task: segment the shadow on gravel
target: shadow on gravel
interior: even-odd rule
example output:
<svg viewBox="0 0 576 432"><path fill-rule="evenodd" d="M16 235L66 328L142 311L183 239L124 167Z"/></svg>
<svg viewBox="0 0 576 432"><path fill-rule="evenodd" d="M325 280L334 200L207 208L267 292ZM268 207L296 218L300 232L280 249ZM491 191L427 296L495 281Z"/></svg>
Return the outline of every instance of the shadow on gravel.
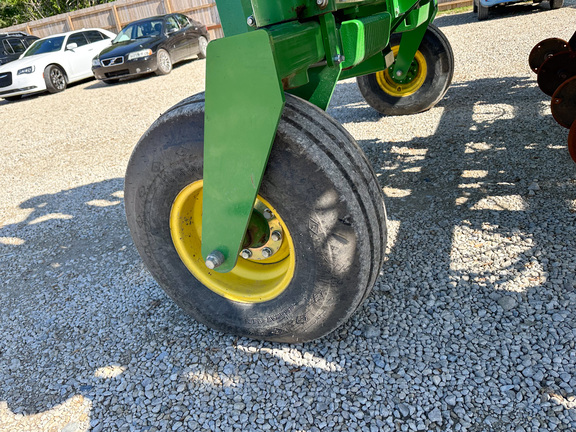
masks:
<svg viewBox="0 0 576 432"><path fill-rule="evenodd" d="M330 417L348 415L340 421L352 430L361 430L363 418L379 430L407 430L412 416L419 417L427 430L446 430L477 408L476 418L494 418L485 430L507 431L531 418L550 419L554 407L538 405L542 393L567 398L576 387L573 339L567 340L573 307L566 296L574 292L573 246L576 242L573 200L576 196L574 169L565 147L567 132L552 121L546 98L529 78L507 77L455 84L435 110L444 110L434 135L395 142L381 123L382 138L360 141L385 189L393 237L389 254L376 288L359 312L339 330L320 340L297 346L255 342L216 333L186 317L166 296L145 271L131 241L125 221L122 200L123 180L117 178L27 200L19 206L29 212L25 220L0 227L0 264L9 278L0 282L0 414L18 422L19 430L33 430L34 413L56 412L61 407L74 405L78 416L68 422L91 422L94 430L171 430L178 421L184 424L180 430L216 430L216 425L254 424L262 407L272 400L273 418L289 418L296 411L292 426L278 424L276 430L313 430L322 414L325 421L320 430L330 430ZM384 119L363 103L358 92L346 92L339 105L330 108L330 114L342 122L380 122ZM419 407L442 406L443 416L438 423ZM347 414L351 404L374 404L354 417ZM523 366L539 346L533 366ZM458 397L450 407L444 400L450 396ZM549 350L554 361L541 362Z"/></svg>
<svg viewBox="0 0 576 432"><path fill-rule="evenodd" d="M381 140L366 140L358 142L370 159L386 193L389 218L400 221L400 231L388 264L401 265L415 249L418 254L434 256L434 271L443 273L447 285L458 272L481 285L487 294L503 288L515 291L516 278L526 276L534 289L547 279L531 275L536 256L543 254L563 255L567 261L572 261L568 246L576 243L575 233L565 231L562 226L574 224L576 208L572 201L575 197L574 167L566 147L567 131L555 123L550 114L548 97L539 91L532 78L506 77L480 80L464 84L454 84L438 106L444 110L436 132L431 136L403 142L383 136ZM492 268L488 273L481 270L482 266L466 267L455 273L451 249L455 233L464 230L473 233L490 232L490 236L519 247L515 259L503 261L496 277ZM348 105L331 107L331 114L347 122L377 121L381 116L359 100L350 100ZM480 234L476 245L478 256L460 257L470 260L480 259L493 262L481 255L497 253ZM560 209L561 220L549 220L549 208ZM425 232L432 235L428 244L417 241ZM555 279L559 276L551 265L545 272ZM550 244L550 230L561 234ZM438 257L438 244L445 245L444 253ZM355 86L355 83L343 83L342 86Z"/></svg>

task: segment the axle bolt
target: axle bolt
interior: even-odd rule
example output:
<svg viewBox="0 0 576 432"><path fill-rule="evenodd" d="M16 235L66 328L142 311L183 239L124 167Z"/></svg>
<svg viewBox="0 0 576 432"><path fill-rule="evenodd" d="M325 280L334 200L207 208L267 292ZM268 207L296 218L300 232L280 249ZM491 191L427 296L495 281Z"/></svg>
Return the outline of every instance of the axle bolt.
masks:
<svg viewBox="0 0 576 432"><path fill-rule="evenodd" d="M403 72L404 71L399 70L396 72L396 76L398 77L402 76Z"/></svg>
<svg viewBox="0 0 576 432"><path fill-rule="evenodd" d="M265 258L269 258L273 253L271 249L267 247L266 247L262 249L262 256Z"/></svg>
<svg viewBox="0 0 576 432"><path fill-rule="evenodd" d="M282 239L282 235L280 231L276 230L271 233L271 236L270 236L273 241L280 241Z"/></svg>
<svg viewBox="0 0 576 432"><path fill-rule="evenodd" d="M243 249L240 254L242 258L247 259L248 259L252 256L252 252L248 249Z"/></svg>
<svg viewBox="0 0 576 432"><path fill-rule="evenodd" d="M247 19L247 24L251 27L256 27L256 22L255 17L251 15Z"/></svg>
<svg viewBox="0 0 576 432"><path fill-rule="evenodd" d="M206 259L205 263L206 267L212 270L220 266L224 263L225 259L224 255L219 251L215 250L209 254Z"/></svg>

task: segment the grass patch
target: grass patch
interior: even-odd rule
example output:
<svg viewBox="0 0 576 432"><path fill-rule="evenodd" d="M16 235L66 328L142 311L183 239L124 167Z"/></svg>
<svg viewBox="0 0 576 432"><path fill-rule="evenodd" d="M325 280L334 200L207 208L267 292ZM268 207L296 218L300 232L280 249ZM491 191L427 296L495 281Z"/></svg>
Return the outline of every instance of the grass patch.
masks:
<svg viewBox="0 0 576 432"><path fill-rule="evenodd" d="M466 6L462 7L457 8L440 11L438 11L437 15L448 15L462 13L467 12L471 12L473 8L472 6Z"/></svg>

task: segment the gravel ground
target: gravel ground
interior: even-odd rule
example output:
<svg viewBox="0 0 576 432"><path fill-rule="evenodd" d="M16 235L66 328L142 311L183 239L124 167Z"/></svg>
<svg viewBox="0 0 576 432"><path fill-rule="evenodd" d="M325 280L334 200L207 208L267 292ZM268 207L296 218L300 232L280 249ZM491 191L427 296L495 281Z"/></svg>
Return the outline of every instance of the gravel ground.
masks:
<svg viewBox="0 0 576 432"><path fill-rule="evenodd" d="M30 97L16 103L0 102L0 135L5 146L0 158L0 431L226 431L230 430L357 431L529 431L576 430L576 231L576 171L566 149L567 132L550 117L549 98L539 91L526 61L533 45L546 37L570 38L576 21L576 0L566 0L566 7L553 11L521 4L480 23L469 13L438 17L436 21L452 42L456 61L455 80L444 101L426 113L398 118L382 118L364 103L353 80L339 83L329 112L355 136L371 160L387 196L390 232L388 258L373 292L358 313L342 328L321 340L296 346L257 342L216 333L184 315L149 276L131 242L123 212L123 174L133 145L159 114L178 101L203 89L205 61L186 62L166 77L148 77L110 87L94 81L77 84L60 94Z"/></svg>

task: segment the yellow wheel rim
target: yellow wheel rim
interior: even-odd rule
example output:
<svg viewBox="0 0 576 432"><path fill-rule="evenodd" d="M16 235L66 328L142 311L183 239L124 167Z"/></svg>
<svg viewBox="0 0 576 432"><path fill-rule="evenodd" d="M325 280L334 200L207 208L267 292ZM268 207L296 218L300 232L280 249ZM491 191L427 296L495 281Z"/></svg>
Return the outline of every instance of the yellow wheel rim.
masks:
<svg viewBox="0 0 576 432"><path fill-rule="evenodd" d="M273 216L268 221L271 231L281 231L281 241L274 242L271 238L267 244L258 249L251 249L254 253L248 260L238 256L237 265L229 273L219 273L207 268L201 254L202 212L203 180L199 180L185 187L178 195L173 203L170 216L170 227L172 239L179 256L190 272L205 286L214 292L230 300L245 303L261 303L275 298L285 290L293 277L295 266L294 248L292 239L285 224L273 207L261 197L257 197L256 207L269 209ZM265 247L269 247L276 252L268 258L263 258L260 252Z"/></svg>
<svg viewBox="0 0 576 432"><path fill-rule="evenodd" d="M395 80L391 75L393 66L385 70L376 73L376 79L381 89L385 92L394 97L405 97L414 94L422 85L426 79L427 71L426 61L423 54L419 51L417 51L405 79L401 81ZM391 47L395 57L396 57L399 49L399 45Z"/></svg>

